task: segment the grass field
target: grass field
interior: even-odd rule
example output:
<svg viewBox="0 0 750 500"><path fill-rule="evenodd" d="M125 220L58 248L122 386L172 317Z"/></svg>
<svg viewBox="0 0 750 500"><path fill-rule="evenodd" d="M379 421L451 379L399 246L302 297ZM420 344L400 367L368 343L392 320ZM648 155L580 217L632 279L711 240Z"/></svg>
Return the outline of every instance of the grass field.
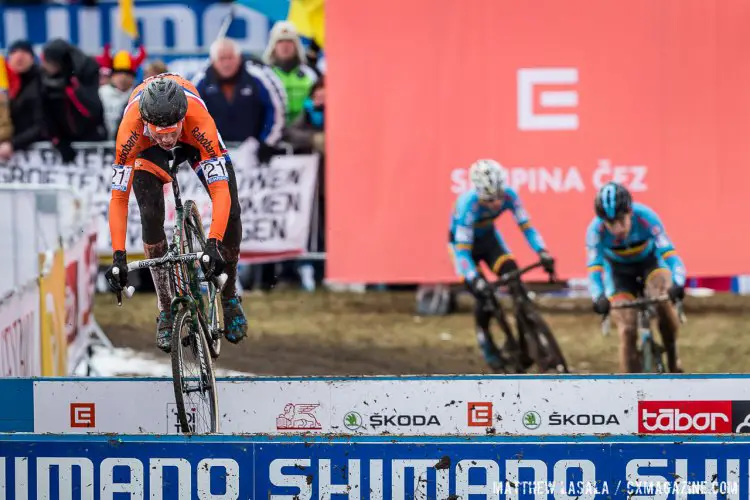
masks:
<svg viewBox="0 0 750 500"><path fill-rule="evenodd" d="M251 336L238 346L224 344L219 367L259 374L290 375L426 374L487 373L474 338L470 297L461 297L458 313L442 317L418 317L414 315L414 292L372 292L365 294L320 292L313 294L289 291L275 291L267 295L247 294L242 301L250 322ZM688 321L682 328L679 345L685 371L704 373L740 373L748 371L747 362L750 357L750 298L722 294L707 298L688 298L685 305ZM614 331L607 337L602 337L598 317L590 312L589 300L545 299L539 303L569 362L572 371L584 373L611 373L617 370L617 337ZM130 347L160 356L154 345L156 305L154 294L138 294L118 308L112 295L97 295L95 306L96 319L115 345Z"/></svg>

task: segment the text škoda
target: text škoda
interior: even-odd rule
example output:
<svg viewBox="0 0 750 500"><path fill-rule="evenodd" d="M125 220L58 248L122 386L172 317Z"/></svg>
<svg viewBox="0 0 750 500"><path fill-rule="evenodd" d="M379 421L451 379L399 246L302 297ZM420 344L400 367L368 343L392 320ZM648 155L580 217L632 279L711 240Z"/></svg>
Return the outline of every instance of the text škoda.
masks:
<svg viewBox="0 0 750 500"><path fill-rule="evenodd" d="M548 424L552 426L571 425L571 426L578 425L584 426L589 425L619 425L620 423L616 415L612 414L605 415L603 414L562 414L555 412L548 417Z"/></svg>
<svg viewBox="0 0 750 500"><path fill-rule="evenodd" d="M371 427L375 428L383 426L402 426L406 427L411 426L440 426L440 421L436 415L390 415L374 414L369 417L369 422Z"/></svg>

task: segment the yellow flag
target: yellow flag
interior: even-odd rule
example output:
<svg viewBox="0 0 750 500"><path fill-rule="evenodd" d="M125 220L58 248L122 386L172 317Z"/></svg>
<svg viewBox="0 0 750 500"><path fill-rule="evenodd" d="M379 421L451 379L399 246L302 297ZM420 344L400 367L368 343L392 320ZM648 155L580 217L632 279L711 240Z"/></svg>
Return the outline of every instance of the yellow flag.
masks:
<svg viewBox="0 0 750 500"><path fill-rule="evenodd" d="M6 62L4 57L0 55L0 91L7 91L9 86L8 76Z"/></svg>
<svg viewBox="0 0 750 500"><path fill-rule="evenodd" d="M308 38L314 39L319 46L323 49L325 40L325 17L324 0L291 0L290 7L287 20L293 23L300 34Z"/></svg>
<svg viewBox="0 0 750 500"><path fill-rule="evenodd" d="M138 35L138 31L135 17L134 6L134 0L118 0L121 25L122 30L132 38L136 38Z"/></svg>

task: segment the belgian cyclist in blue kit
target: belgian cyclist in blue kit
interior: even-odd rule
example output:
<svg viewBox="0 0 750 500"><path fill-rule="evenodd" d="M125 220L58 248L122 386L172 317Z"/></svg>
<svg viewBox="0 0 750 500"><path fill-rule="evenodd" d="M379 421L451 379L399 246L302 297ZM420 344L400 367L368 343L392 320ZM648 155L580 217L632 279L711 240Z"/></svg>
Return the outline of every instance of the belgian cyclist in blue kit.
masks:
<svg viewBox="0 0 750 500"><path fill-rule="evenodd" d="M595 204L596 215L588 227L586 238L587 262L594 312L603 315L609 313L611 303L632 300L642 292L647 297L657 297L668 294L673 302L661 302L657 306L659 328L667 354L669 372L682 372L676 346L678 318L673 301L684 299L686 272L683 263L670 240L658 215L650 208L642 204L633 202L630 192L620 184L612 182L603 186L596 195ZM616 323L620 339L620 371L632 373L640 371L640 360L637 353L637 311L633 309L613 309L611 315Z"/></svg>
<svg viewBox="0 0 750 500"><path fill-rule="evenodd" d="M494 273L499 275L518 269L515 259L494 224L495 218L510 210L532 249L538 254L547 272L554 276L554 260L546 249L541 235L531 226L529 216L523 207L519 196L508 184L507 173L495 160L481 159L470 166L470 178L474 187L458 197L452 215L449 238L449 246L457 272L476 299L475 318L477 340L487 363L493 370L502 370L505 364L500 350L496 345L489 330L491 315L484 306L486 300L496 301L491 288L478 266L482 260ZM528 366L532 364L524 350L523 363ZM526 348L521 335L521 349ZM507 327L505 320L502 328Z"/></svg>

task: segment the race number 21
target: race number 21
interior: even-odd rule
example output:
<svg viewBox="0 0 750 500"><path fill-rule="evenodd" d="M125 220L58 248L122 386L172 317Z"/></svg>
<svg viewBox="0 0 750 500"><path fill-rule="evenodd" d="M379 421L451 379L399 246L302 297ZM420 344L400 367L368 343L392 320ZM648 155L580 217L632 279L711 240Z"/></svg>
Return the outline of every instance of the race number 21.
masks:
<svg viewBox="0 0 750 500"><path fill-rule="evenodd" d="M200 166L205 175L207 184L211 184L218 181L228 180L227 170L226 169L226 160L223 156L202 161Z"/></svg>
<svg viewBox="0 0 750 500"><path fill-rule="evenodd" d="M132 167L120 165L113 165L112 182L111 189L121 191L127 191L128 186L130 177L132 171Z"/></svg>

